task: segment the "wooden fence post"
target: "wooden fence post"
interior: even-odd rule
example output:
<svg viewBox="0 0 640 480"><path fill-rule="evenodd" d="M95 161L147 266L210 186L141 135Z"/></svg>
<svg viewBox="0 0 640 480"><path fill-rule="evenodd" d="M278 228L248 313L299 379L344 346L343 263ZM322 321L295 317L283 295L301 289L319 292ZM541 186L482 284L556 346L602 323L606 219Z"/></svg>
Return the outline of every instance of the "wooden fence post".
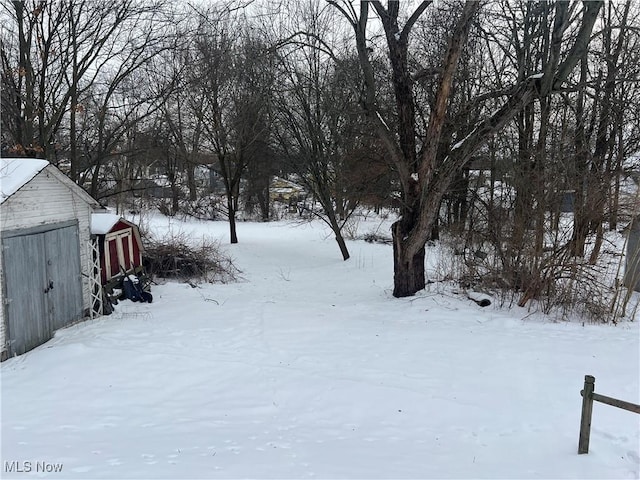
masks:
<svg viewBox="0 0 640 480"><path fill-rule="evenodd" d="M583 398L581 419L579 441L578 454L587 454L589 449L590 432L593 404L593 396L595 385L595 378L590 375L585 375L584 388L581 392Z"/></svg>

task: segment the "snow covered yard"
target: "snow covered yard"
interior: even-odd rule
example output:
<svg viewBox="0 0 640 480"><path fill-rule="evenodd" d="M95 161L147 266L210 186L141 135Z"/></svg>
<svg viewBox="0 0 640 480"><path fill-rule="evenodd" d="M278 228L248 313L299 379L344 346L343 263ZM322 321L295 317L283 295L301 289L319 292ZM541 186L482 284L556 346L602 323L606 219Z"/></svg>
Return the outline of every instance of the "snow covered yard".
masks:
<svg viewBox="0 0 640 480"><path fill-rule="evenodd" d="M232 284L191 286L172 282L154 288L154 304L119 303L114 315L60 330L53 340L29 353L2 363L2 478L42 477L82 479L219 478L637 478L640 474L640 416L598 403L594 407L590 454L576 455L584 374L596 376L596 392L640 404L639 321L610 326L545 321L523 309L484 308L435 284L416 298L392 299L392 247L350 241L351 261L342 262L335 242L319 224L295 226L285 223L239 223L240 244L225 247L242 271L243 281ZM222 222L180 224L173 220L171 228L199 235L208 233L227 241L227 224ZM62 465L62 473L37 472L37 462ZM152 228L167 231L166 220L155 219ZM15 467L31 467L28 475Z"/></svg>

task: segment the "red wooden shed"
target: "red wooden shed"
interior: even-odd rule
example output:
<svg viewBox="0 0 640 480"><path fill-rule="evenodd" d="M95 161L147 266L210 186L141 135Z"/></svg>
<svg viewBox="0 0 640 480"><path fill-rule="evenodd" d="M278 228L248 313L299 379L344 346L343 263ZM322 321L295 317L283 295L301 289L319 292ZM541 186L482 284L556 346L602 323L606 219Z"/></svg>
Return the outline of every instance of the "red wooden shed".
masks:
<svg viewBox="0 0 640 480"><path fill-rule="evenodd" d="M91 233L97 236L100 256L101 282L104 287L112 278L120 274L122 268L128 273L133 271L138 273L142 266L142 257L143 249L138 226L118 215L106 213L93 213L91 221Z"/></svg>

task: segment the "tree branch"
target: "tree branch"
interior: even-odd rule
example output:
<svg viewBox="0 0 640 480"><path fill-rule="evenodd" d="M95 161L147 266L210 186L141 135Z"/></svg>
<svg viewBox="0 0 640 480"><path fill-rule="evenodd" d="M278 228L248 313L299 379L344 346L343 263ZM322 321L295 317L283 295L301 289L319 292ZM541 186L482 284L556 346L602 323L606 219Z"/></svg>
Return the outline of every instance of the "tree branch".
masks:
<svg viewBox="0 0 640 480"><path fill-rule="evenodd" d="M600 10L604 2L601 0L583 0L584 10L581 27L574 43L566 58L559 67L553 83L554 90L560 87L567 79L569 75L586 52L591 38L591 33Z"/></svg>
<svg viewBox="0 0 640 480"><path fill-rule="evenodd" d="M429 0L427 1L423 1L410 16L402 30L400 36L402 41L407 41L410 32L414 25L418 19L426 9L429 6L433 3L433 0Z"/></svg>

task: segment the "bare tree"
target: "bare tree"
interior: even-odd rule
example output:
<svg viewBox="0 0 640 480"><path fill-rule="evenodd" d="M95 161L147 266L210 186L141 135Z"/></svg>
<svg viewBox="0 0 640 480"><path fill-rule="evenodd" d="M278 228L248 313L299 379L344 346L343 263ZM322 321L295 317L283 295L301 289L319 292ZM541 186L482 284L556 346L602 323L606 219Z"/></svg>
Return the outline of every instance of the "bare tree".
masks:
<svg viewBox="0 0 640 480"><path fill-rule="evenodd" d="M273 83L269 52L247 27L244 18L229 8L200 12L200 22L196 31L195 46L199 60L192 67L191 87L198 92L201 101L194 112L202 122L205 146L217 156L218 170L225 186L231 243L237 243L236 214L239 207L241 180L249 162L256 142L263 137L264 119L268 111L270 93Z"/></svg>
<svg viewBox="0 0 640 480"><path fill-rule="evenodd" d="M361 2L358 12L351 2L328 0L349 22L354 31L357 49L365 81L365 95L364 106L371 122L384 144L390 161L396 166L402 190L401 218L393 226L394 248L394 296L400 297L414 294L425 286L424 259L424 246L430 235L438 214L441 201L457 172L467 164L474 152L533 100L557 90L563 85L588 46L592 29L602 2L584 2L580 26L568 49L562 47L567 43L564 34L577 16L570 15L568 2L555 3L555 15L548 61L541 75L534 75L514 84L505 94L505 100L500 108L477 123L471 131L454 144L450 154L443 158L438 158L438 147L441 141L456 69L470 29L481 6L480 2L466 2L460 7L439 72L435 100L428 116L429 120L424 138L418 139L416 134L415 101L412 78L408 63L409 36L417 21L433 3L429 1L421 2L407 17L402 27L399 20L400 2L390 1L386 7L379 1ZM379 110L377 99L378 86L373 75L370 59L368 29L370 6L381 21L392 71L392 81L395 97L397 131L393 132Z"/></svg>
<svg viewBox="0 0 640 480"><path fill-rule="evenodd" d="M144 52L154 49L155 36L149 34L149 29L157 32L162 11L160 3L148 1L116 0L110 4L88 1L72 1L49 2L32 0L28 1L13 1L4 5L3 17L9 21L3 24L5 36L11 34L17 41L4 43L1 47L3 96L2 128L9 136L15 150L28 149L34 154L56 162L61 144L69 142L70 176L77 180L78 168L77 115L83 110L79 99L97 81L101 74L119 62L123 49L133 52L128 46L133 44L140 50L139 38L145 39ZM61 137L64 130L69 131L67 140Z"/></svg>
<svg viewBox="0 0 640 480"><path fill-rule="evenodd" d="M305 33L296 36L295 32L290 38L297 39L278 49L281 76L279 92L274 112L274 121L278 142L279 153L289 169L297 175L321 206L321 210L315 210L312 205L308 210L329 225L334 234L344 260L350 257L342 231L345 224L356 206L358 201L349 201L348 191L355 194L347 183L347 165L350 161L350 145L353 141L352 129L354 114L357 110L357 89L348 74L356 65L336 59L333 52L327 50L330 42L322 37L330 34L335 19L333 12L322 11L320 2L309 1L299 7L292 19L294 32L301 29Z"/></svg>
<svg viewBox="0 0 640 480"><path fill-rule="evenodd" d="M633 10L631 1L620 4L607 4L602 15L603 28L598 39L599 51L590 58L585 55L581 63L581 80L575 106L576 133L575 138L576 211L571 244L572 255L582 257L585 253L585 244L589 235L595 232L595 242L590 254L590 263L595 263L602 246L606 219L615 228L618 207L609 203L610 198L614 203L619 194L619 178L623 159L638 148L637 142L632 141L628 125L633 125L627 117L632 111L625 106L630 103L629 94L635 90L634 83L624 71L638 71L638 62L633 60L634 53L629 48L629 42L637 43L638 35L630 26L629 19L639 13Z"/></svg>

